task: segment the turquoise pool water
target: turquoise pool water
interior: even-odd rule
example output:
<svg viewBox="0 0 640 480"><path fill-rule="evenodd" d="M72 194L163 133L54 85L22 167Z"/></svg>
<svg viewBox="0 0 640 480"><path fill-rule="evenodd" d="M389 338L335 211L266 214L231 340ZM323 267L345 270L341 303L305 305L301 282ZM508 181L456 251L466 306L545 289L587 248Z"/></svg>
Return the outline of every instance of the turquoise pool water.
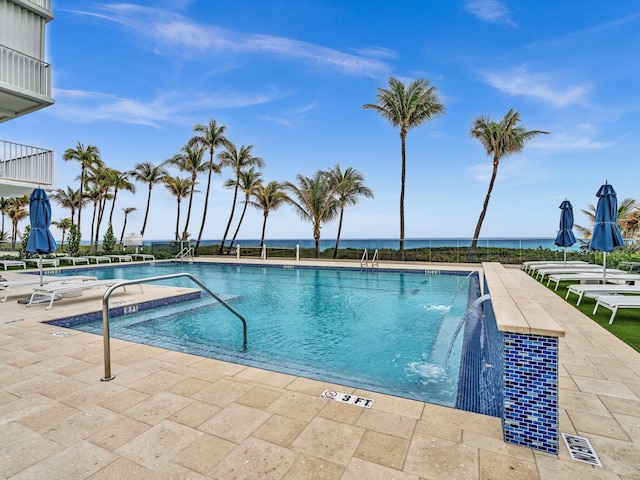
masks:
<svg viewBox="0 0 640 480"><path fill-rule="evenodd" d="M133 279L188 271L213 291L230 299L229 304L246 318L248 327L248 349L243 350L241 322L209 297L173 306L111 319L111 336L252 366L454 407L457 389L461 344L461 337L454 344L451 357L446 366L444 362L455 329L468 304L469 279L465 274L451 275L393 271L366 271L342 269L299 268L198 264L191 265L167 263L161 264L100 268L83 272L103 278ZM102 334L102 321L80 325L75 328ZM188 279L174 279L163 283L193 287L197 286Z"/></svg>

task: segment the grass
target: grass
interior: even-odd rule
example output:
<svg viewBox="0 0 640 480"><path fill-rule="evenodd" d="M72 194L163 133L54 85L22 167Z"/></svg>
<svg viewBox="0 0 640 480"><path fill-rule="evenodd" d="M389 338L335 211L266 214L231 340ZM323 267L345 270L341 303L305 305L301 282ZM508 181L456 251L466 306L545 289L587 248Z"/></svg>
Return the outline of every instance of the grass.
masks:
<svg viewBox="0 0 640 480"><path fill-rule="evenodd" d="M604 328L636 350L640 352L640 309L619 309L614 319L614 323L610 325L609 321L611 314L611 310L600 307L594 316L593 311L596 301L595 299L584 296L580 305L576 306L577 296L571 295L567 301L573 306ZM553 285L549 289L564 299L570 282L561 282L557 290L553 291Z"/></svg>

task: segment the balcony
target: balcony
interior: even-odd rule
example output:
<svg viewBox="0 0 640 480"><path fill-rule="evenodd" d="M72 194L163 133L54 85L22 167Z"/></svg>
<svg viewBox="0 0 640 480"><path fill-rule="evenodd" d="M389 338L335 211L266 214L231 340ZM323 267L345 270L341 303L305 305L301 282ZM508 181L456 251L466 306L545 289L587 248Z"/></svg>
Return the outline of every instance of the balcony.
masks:
<svg viewBox="0 0 640 480"><path fill-rule="evenodd" d="M0 140L0 197L11 197L20 196L31 193L34 188L38 187L49 189L53 187L53 170L54 160L53 151L40 148Z"/></svg>
<svg viewBox="0 0 640 480"><path fill-rule="evenodd" d="M6 121L15 117L26 114L51 105L55 102L51 96L51 72L50 65L45 62L4 46L0 44L0 122Z"/></svg>

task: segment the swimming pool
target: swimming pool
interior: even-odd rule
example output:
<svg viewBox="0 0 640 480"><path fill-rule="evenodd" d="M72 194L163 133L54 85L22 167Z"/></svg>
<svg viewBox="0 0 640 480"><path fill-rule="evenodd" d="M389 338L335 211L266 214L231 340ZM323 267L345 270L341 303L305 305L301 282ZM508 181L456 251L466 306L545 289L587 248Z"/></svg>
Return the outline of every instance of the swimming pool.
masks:
<svg viewBox="0 0 640 480"><path fill-rule="evenodd" d="M122 267L104 267L82 272L104 278L134 279L188 271L215 292L229 298L229 304L246 318L248 326L248 349L242 349L242 330L237 318L208 297L172 306L111 319L111 336L261 368L448 406L455 406L462 336L451 346L451 337L468 305L469 278L466 271L456 275L434 274L429 271L362 271L358 269L292 268L239 265L157 263ZM77 325L77 329L102 334L102 321ZM196 286L186 278L162 282L190 287ZM445 357L451 347L452 354L445 366Z"/></svg>

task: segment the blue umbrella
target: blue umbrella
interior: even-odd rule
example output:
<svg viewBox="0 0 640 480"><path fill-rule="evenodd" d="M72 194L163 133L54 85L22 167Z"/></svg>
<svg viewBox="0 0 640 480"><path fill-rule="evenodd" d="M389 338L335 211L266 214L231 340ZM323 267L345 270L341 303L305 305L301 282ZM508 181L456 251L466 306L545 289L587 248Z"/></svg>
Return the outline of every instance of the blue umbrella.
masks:
<svg viewBox="0 0 640 480"><path fill-rule="evenodd" d="M613 251L616 247L623 246L624 242L619 228L616 223L618 211L616 192L610 184L606 183L601 186L596 195L599 198L596 209L595 222L590 243L590 249L603 252L603 279L606 283L606 253Z"/></svg>
<svg viewBox="0 0 640 480"><path fill-rule="evenodd" d="M561 215L559 227L559 231L555 240L555 245L562 247L564 247L564 262L566 266L566 251L567 247L572 245L577 241L572 230L574 221L573 211L571 203L567 200L564 200L559 207L561 210Z"/></svg>
<svg viewBox="0 0 640 480"><path fill-rule="evenodd" d="M38 254L40 258L39 266L40 268L40 282L42 286L42 255L51 253L56 250L57 245L49 229L51 218L51 209L50 202L46 193L43 189L35 188L30 197L30 219L31 231L26 248L26 252Z"/></svg>

